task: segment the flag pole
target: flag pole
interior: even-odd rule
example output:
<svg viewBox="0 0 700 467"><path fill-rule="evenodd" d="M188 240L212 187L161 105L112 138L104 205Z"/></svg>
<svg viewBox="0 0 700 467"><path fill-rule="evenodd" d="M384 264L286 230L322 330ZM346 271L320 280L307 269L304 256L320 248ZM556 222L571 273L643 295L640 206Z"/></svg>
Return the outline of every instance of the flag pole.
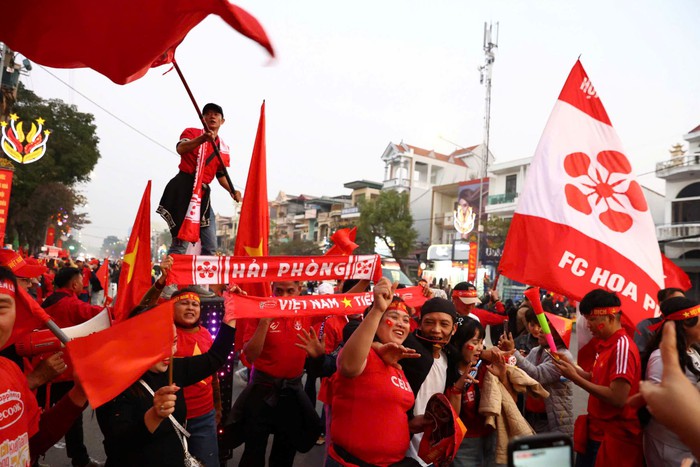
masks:
<svg viewBox="0 0 700 467"><path fill-rule="evenodd" d="M173 383L173 370L174 356L174 352L172 351L172 347L171 345L170 363L168 369L168 384L170 387Z"/></svg>
<svg viewBox="0 0 700 467"><path fill-rule="evenodd" d="M172 61L173 66L181 80L182 83L197 113L199 118L207 132L209 129L205 121L202 113L190 88L182 72L174 58ZM220 164L223 169L224 175L233 195L235 189L221 155L219 149L216 144L212 144L216 156Z"/></svg>

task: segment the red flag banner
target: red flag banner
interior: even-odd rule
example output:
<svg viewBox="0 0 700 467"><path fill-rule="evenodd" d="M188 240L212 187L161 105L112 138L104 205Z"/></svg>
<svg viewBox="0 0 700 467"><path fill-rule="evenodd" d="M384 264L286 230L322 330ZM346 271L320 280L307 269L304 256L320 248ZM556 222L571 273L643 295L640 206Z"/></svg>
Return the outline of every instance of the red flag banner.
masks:
<svg viewBox="0 0 700 467"><path fill-rule="evenodd" d="M159 361L170 356L174 338L173 309L173 302L167 302L140 315L117 324L103 331L69 341L67 347L73 366L73 370L78 376L85 391L91 406L96 408L111 400L137 381L149 368Z"/></svg>
<svg viewBox="0 0 700 467"><path fill-rule="evenodd" d="M236 319L247 318L278 318L312 316L345 315L362 313L373 301L373 293L368 292L364 293L300 296L294 297L255 297L236 294L227 294L225 298L226 315ZM396 290L395 294L402 298L409 307L420 307L428 299L423 295L421 287L416 286Z"/></svg>
<svg viewBox="0 0 700 467"><path fill-rule="evenodd" d="M527 182L521 195L509 230L499 268L504 275L520 282L538 286L563 294L577 301L593 288L601 288L616 292L621 299L623 312L634 323L653 315L656 308L656 293L664 284L661 256L657 242L654 224L645 197L598 95L578 60L570 73L545 128L528 172Z"/></svg>
<svg viewBox="0 0 700 467"><path fill-rule="evenodd" d="M665 282L664 286L667 288L678 288L684 291L686 291L692 288L692 283L686 272L684 271L663 254L662 253L663 269L663 273L665 277Z"/></svg>
<svg viewBox="0 0 700 467"><path fill-rule="evenodd" d="M117 322L126 318L131 310L140 302L143 296L151 286L151 254L150 231L150 209L151 181L149 180L143 195L122 261L122 269L119 277L117 298L114 309L114 317Z"/></svg>
<svg viewBox="0 0 700 467"><path fill-rule="evenodd" d="M13 177L13 172L4 168L0 168L0 249L5 245L5 234L7 222Z"/></svg>
<svg viewBox="0 0 700 467"><path fill-rule="evenodd" d="M248 173L245 192L242 203L238 229L234 249L234 255L240 257L260 257L269 255L268 247L270 220L267 190L266 151L266 125L265 104L263 100L260 110L260 116ZM267 297L272 295L270 281L262 281L254 283L244 284L243 288L249 295ZM247 334L246 327L252 323L241 319L237 324L237 331L234 345L236 349L243 349L243 337ZM243 352L240 359L246 366L250 367Z"/></svg>
<svg viewBox="0 0 700 467"><path fill-rule="evenodd" d="M365 279L378 281L382 276L380 255L320 256L262 256L256 257L179 255L173 254L174 263L167 279L169 283L201 285L210 284L247 284L268 281L288 281L346 279Z"/></svg>
<svg viewBox="0 0 700 467"><path fill-rule="evenodd" d="M109 280L109 263L108 259L104 259L100 267L96 273L96 276L102 287L105 292L105 298L108 294Z"/></svg>
<svg viewBox="0 0 700 467"><path fill-rule="evenodd" d="M260 44L273 56L273 49L263 28L252 15L225 0L63 0L35 0L30 3L11 2L4 5L3 16L12 19L0 29L0 40L36 63L55 68L91 68L119 84L125 84L144 76L150 67L172 62L176 48L192 28L211 14L217 15L238 32Z"/></svg>
<svg viewBox="0 0 700 467"><path fill-rule="evenodd" d="M494 326L503 324L508 318L507 314L476 307L469 311L477 316L480 322L483 326L490 325Z"/></svg>

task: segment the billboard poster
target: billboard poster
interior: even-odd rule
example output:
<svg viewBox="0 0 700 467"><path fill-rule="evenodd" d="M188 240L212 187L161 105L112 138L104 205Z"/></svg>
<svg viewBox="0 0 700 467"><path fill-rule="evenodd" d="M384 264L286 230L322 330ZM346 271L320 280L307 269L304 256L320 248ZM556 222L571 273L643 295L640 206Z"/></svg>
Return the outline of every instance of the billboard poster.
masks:
<svg viewBox="0 0 700 467"><path fill-rule="evenodd" d="M480 219L477 219L481 207L481 220L486 218L485 208L487 203L489 183L489 178L484 178L482 183L482 179L471 180L463 183L458 187L457 200L455 204L454 221L454 228L462 239L468 239L471 232L479 232L478 228Z"/></svg>

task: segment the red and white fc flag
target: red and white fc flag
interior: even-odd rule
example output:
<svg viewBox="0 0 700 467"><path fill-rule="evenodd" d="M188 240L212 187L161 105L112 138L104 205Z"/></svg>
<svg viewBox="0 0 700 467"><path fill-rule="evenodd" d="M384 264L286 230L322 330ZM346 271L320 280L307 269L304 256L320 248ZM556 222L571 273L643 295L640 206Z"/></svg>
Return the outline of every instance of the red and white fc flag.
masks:
<svg viewBox="0 0 700 467"><path fill-rule="evenodd" d="M656 237L654 224L645 198L620 141L596 92L581 64L578 60L570 73L548 121L536 151L510 227L500 265L501 272L509 278L560 293L578 301L593 288L603 288L617 293L621 300L623 313L635 323L654 314L656 307L656 292L664 286L662 260Z"/></svg>

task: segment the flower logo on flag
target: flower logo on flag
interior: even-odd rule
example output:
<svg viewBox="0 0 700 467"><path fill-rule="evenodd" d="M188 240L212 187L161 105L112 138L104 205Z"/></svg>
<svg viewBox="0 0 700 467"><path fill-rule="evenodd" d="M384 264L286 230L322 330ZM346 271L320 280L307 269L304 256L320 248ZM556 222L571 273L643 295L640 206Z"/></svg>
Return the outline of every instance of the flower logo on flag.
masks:
<svg viewBox="0 0 700 467"><path fill-rule="evenodd" d="M598 152L595 163L584 152L576 152L567 155L564 160L564 167L567 174L576 179L573 183L567 183L565 187L565 194L569 206L584 214L589 215L593 214L593 208L599 205L608 208L598 214L598 219L612 231L622 233L630 229L633 223L633 218L626 211L630 210L622 203L626 199L632 208L641 212L646 211L648 207L640 185L630 176L631 166L625 155L620 152L611 150ZM625 190L624 182L629 182Z"/></svg>
<svg viewBox="0 0 700 467"><path fill-rule="evenodd" d="M212 265L209 261L204 261L203 263L197 266L197 272L199 273L199 277L204 279L205 278L213 278L216 273L218 269L216 265Z"/></svg>
<svg viewBox="0 0 700 467"><path fill-rule="evenodd" d="M372 269L372 262L369 260L364 260L357 262L355 266L355 272L359 275L367 276L371 273Z"/></svg>

